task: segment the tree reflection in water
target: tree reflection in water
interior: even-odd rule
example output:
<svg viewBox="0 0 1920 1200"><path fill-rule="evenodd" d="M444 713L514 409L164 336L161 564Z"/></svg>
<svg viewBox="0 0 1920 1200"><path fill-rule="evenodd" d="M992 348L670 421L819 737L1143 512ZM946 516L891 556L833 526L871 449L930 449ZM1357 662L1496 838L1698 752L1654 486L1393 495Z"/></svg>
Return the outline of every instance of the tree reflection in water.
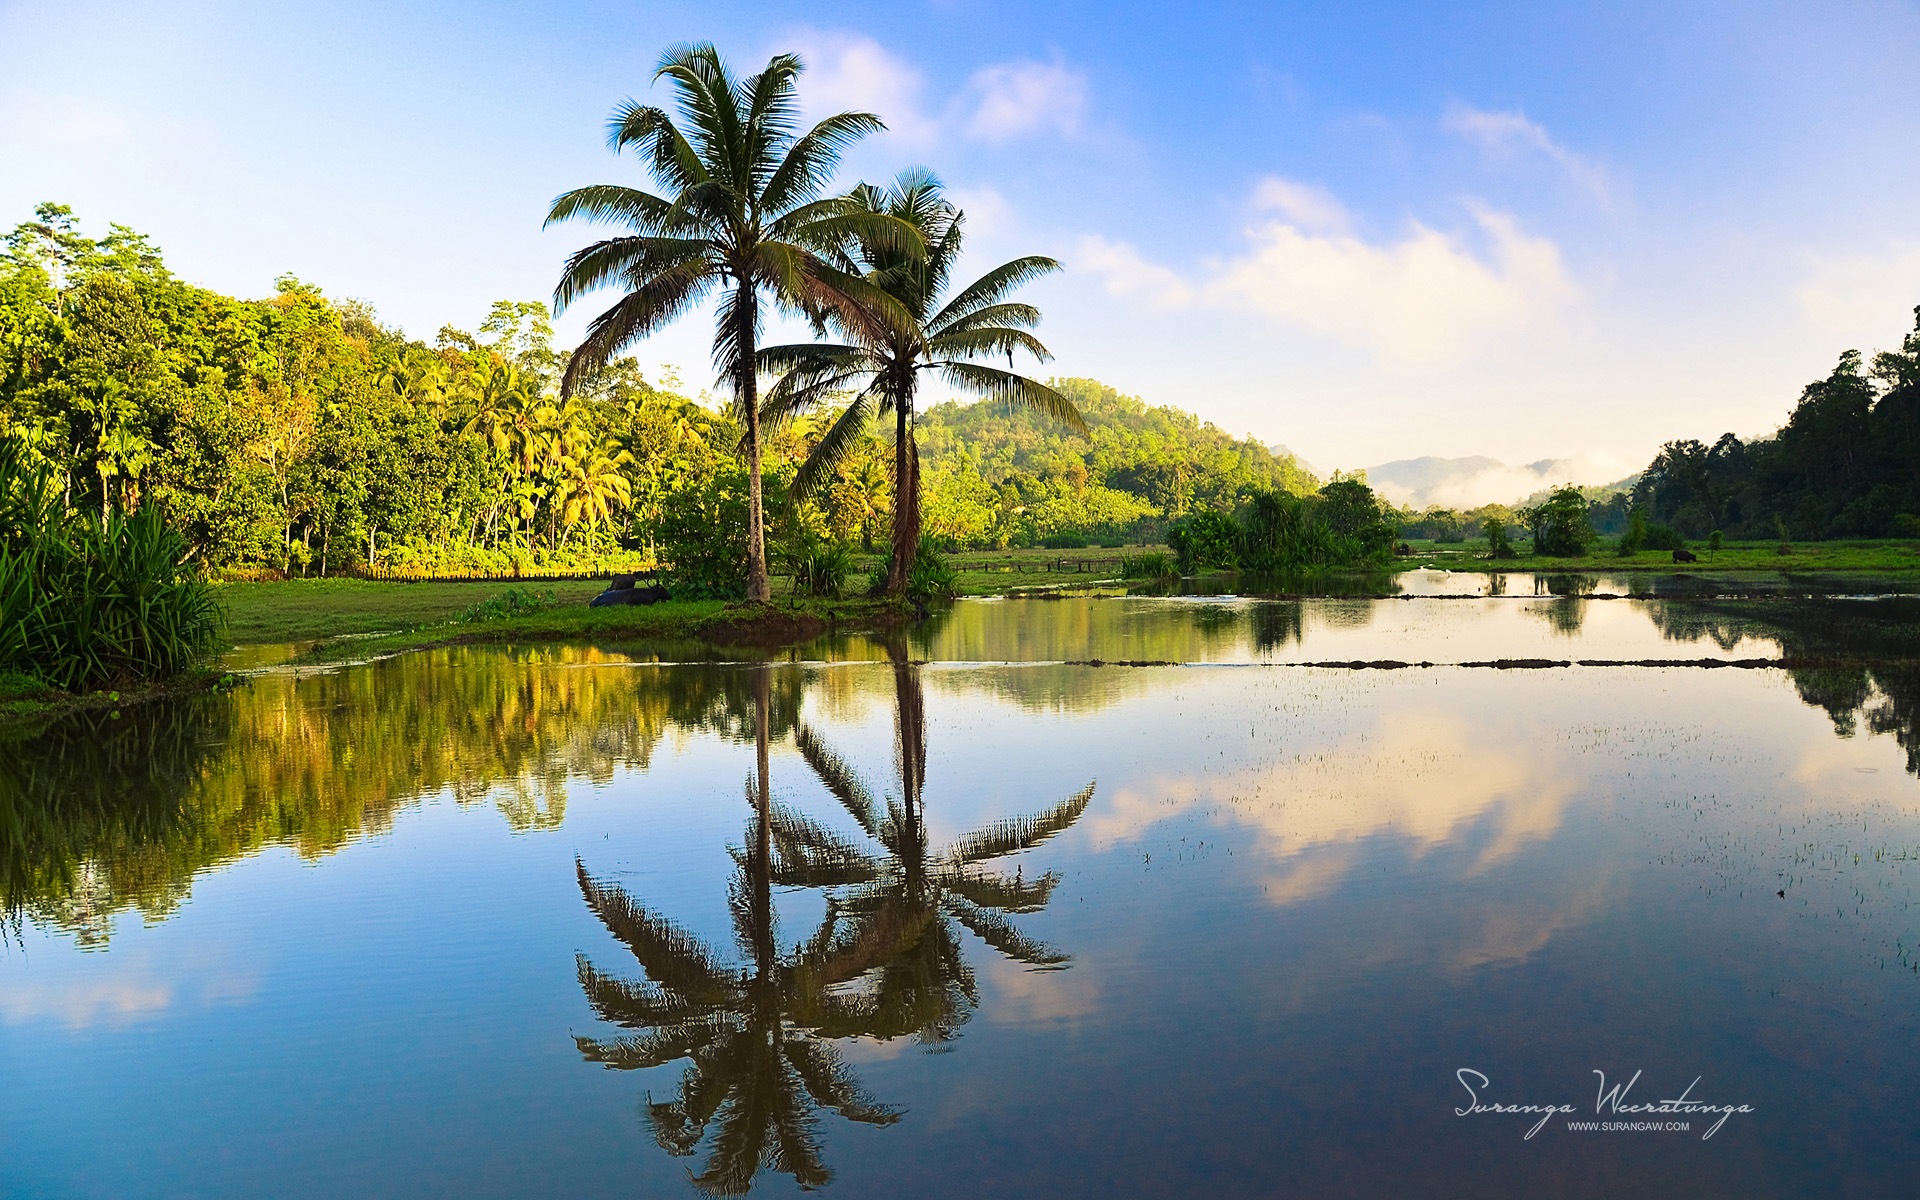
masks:
<svg viewBox="0 0 1920 1200"><path fill-rule="evenodd" d="M820 1109L866 1124L891 1125L901 1114L867 1095L832 1043L845 1038L913 1036L932 1046L949 1042L977 1005L978 993L955 927L964 927L1011 960L1056 969L1068 956L1018 932L1007 915L1043 908L1059 879L1051 873L1034 880L987 871L983 865L1030 848L1072 825L1090 804L1093 785L1037 816L1004 820L930 854L924 825L925 719L919 675L898 643L892 650L901 795L881 805L844 761L803 725L793 726L802 756L878 848L877 854L770 800L771 667L753 670L757 767L746 788L751 814L746 847L736 850L728 901L741 965L728 968L713 948L577 864L579 884L590 909L630 951L647 978L637 983L603 973L582 955L577 967L586 998L600 1017L631 1032L612 1039L575 1038L584 1057L613 1069L641 1069L688 1061L673 1100L647 1103L647 1120L657 1143L670 1154L689 1157L709 1142L706 1161L690 1181L705 1195L744 1195L762 1170L787 1174L805 1189L829 1182L817 1122ZM826 913L808 941L781 951L771 890L774 885L825 889Z"/></svg>

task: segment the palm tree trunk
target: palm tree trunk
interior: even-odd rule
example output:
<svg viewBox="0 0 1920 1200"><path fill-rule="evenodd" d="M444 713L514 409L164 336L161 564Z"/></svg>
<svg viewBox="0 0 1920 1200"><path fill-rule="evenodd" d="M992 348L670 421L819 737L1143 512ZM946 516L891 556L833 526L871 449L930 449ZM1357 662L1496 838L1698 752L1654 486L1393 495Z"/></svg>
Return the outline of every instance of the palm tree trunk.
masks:
<svg viewBox="0 0 1920 1200"><path fill-rule="evenodd" d="M911 398L896 401L895 500L892 527L892 556L886 588L889 594L898 595L906 593L909 575L918 552L921 529L918 459L911 416Z"/></svg>
<svg viewBox="0 0 1920 1200"><path fill-rule="evenodd" d="M739 359L735 369L735 387L746 429L749 498L746 599L755 603L770 603L770 586L767 573L761 469L760 425L757 406L756 298L751 284L743 281L737 318L738 324L736 349Z"/></svg>

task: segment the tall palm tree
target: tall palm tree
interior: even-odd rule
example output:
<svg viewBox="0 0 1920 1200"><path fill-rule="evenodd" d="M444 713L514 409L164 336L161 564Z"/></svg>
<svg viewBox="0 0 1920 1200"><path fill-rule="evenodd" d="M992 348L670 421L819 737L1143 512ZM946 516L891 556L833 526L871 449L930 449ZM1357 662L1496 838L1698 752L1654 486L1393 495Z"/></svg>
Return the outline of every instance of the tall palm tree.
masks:
<svg viewBox="0 0 1920 1200"><path fill-rule="evenodd" d="M800 131L793 84L803 65L796 55L776 55L759 74L737 81L711 44L671 47L655 72L677 91L680 126L665 110L629 101L615 110L609 123L611 148L638 150L665 196L617 185L594 185L567 192L552 202L547 224L578 218L625 224L632 232L595 242L569 257L554 295L556 314L587 292L611 285L626 294L594 319L563 373L562 390L567 394L626 347L665 326L717 288L721 293L712 355L741 415L749 480L747 599L768 601L756 356L764 302L817 315L828 311L872 337L871 323L887 321L895 308L821 254L855 236L910 256L922 249L912 229L847 198L822 196L844 147L885 125L873 113L842 112Z"/></svg>
<svg viewBox="0 0 1920 1200"><path fill-rule="evenodd" d="M1024 350L1043 363L1051 354L1030 330L1041 320L1037 308L1007 299L1022 284L1060 268L1053 258L1027 255L996 267L942 303L962 247L964 214L945 199L940 181L924 168L904 171L890 187L859 186L852 196L868 213L892 217L920 231L924 254L893 240L851 236L841 251L841 266L896 302L912 320L845 321L843 308L822 312L823 322L847 339L843 344L801 344L770 347L760 352L763 368L782 375L768 395L767 414L777 420L859 385L854 400L819 443L795 478L796 493L804 494L819 486L854 447L871 417L892 414L895 422L895 492L892 557L886 589L901 593L918 552L921 528L919 463L914 430L914 411L921 372L934 371L957 390L1028 408L1085 433L1084 421L1072 403L1051 387L976 360L1005 355L1011 368L1015 352Z"/></svg>

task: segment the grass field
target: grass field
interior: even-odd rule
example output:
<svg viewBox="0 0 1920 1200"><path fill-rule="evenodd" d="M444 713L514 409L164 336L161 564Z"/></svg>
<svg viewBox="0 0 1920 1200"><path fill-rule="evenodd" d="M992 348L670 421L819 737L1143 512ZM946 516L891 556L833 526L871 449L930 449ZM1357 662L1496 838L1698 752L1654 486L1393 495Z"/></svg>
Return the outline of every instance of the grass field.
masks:
<svg viewBox="0 0 1920 1200"><path fill-rule="evenodd" d="M512 585L505 583L397 583L339 579L311 579L256 583L220 584L217 591L229 610L229 637L238 645L295 641L400 630L448 621L485 599L501 594ZM601 581L580 581L526 586L535 591L552 590L561 604L584 604L605 586Z"/></svg>

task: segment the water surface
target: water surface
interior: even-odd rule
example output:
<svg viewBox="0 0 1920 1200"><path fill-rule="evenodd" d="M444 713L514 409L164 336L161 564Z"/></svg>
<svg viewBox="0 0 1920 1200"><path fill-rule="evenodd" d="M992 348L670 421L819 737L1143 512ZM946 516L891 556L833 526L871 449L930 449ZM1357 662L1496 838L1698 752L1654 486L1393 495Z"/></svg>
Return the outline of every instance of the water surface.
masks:
<svg viewBox="0 0 1920 1200"><path fill-rule="evenodd" d="M1907 1195L1920 1155L1913 1080L1920 973L1914 882L1920 851L1920 687L1908 600L1582 599L1527 585L1519 595L1397 600L1116 599L967 602L897 641L833 638L774 663L660 664L613 648L450 648L323 672L267 671L233 694L59 726L0 746L0 885L12 918L0 976L0 1188L7 1196L680 1195L714 1194L975 1195ZM1752 1112L1683 1115L1688 1131L1574 1131L1594 1116L1598 1069L1636 1103L1680 1096ZM1489 1103L1574 1105L1529 1139L1536 1116L1469 1112L1463 1069ZM1667 664L1496 669L1496 660ZM1434 664L1362 670L1308 664L1354 661ZM1701 660L1790 664L1714 670Z"/></svg>

